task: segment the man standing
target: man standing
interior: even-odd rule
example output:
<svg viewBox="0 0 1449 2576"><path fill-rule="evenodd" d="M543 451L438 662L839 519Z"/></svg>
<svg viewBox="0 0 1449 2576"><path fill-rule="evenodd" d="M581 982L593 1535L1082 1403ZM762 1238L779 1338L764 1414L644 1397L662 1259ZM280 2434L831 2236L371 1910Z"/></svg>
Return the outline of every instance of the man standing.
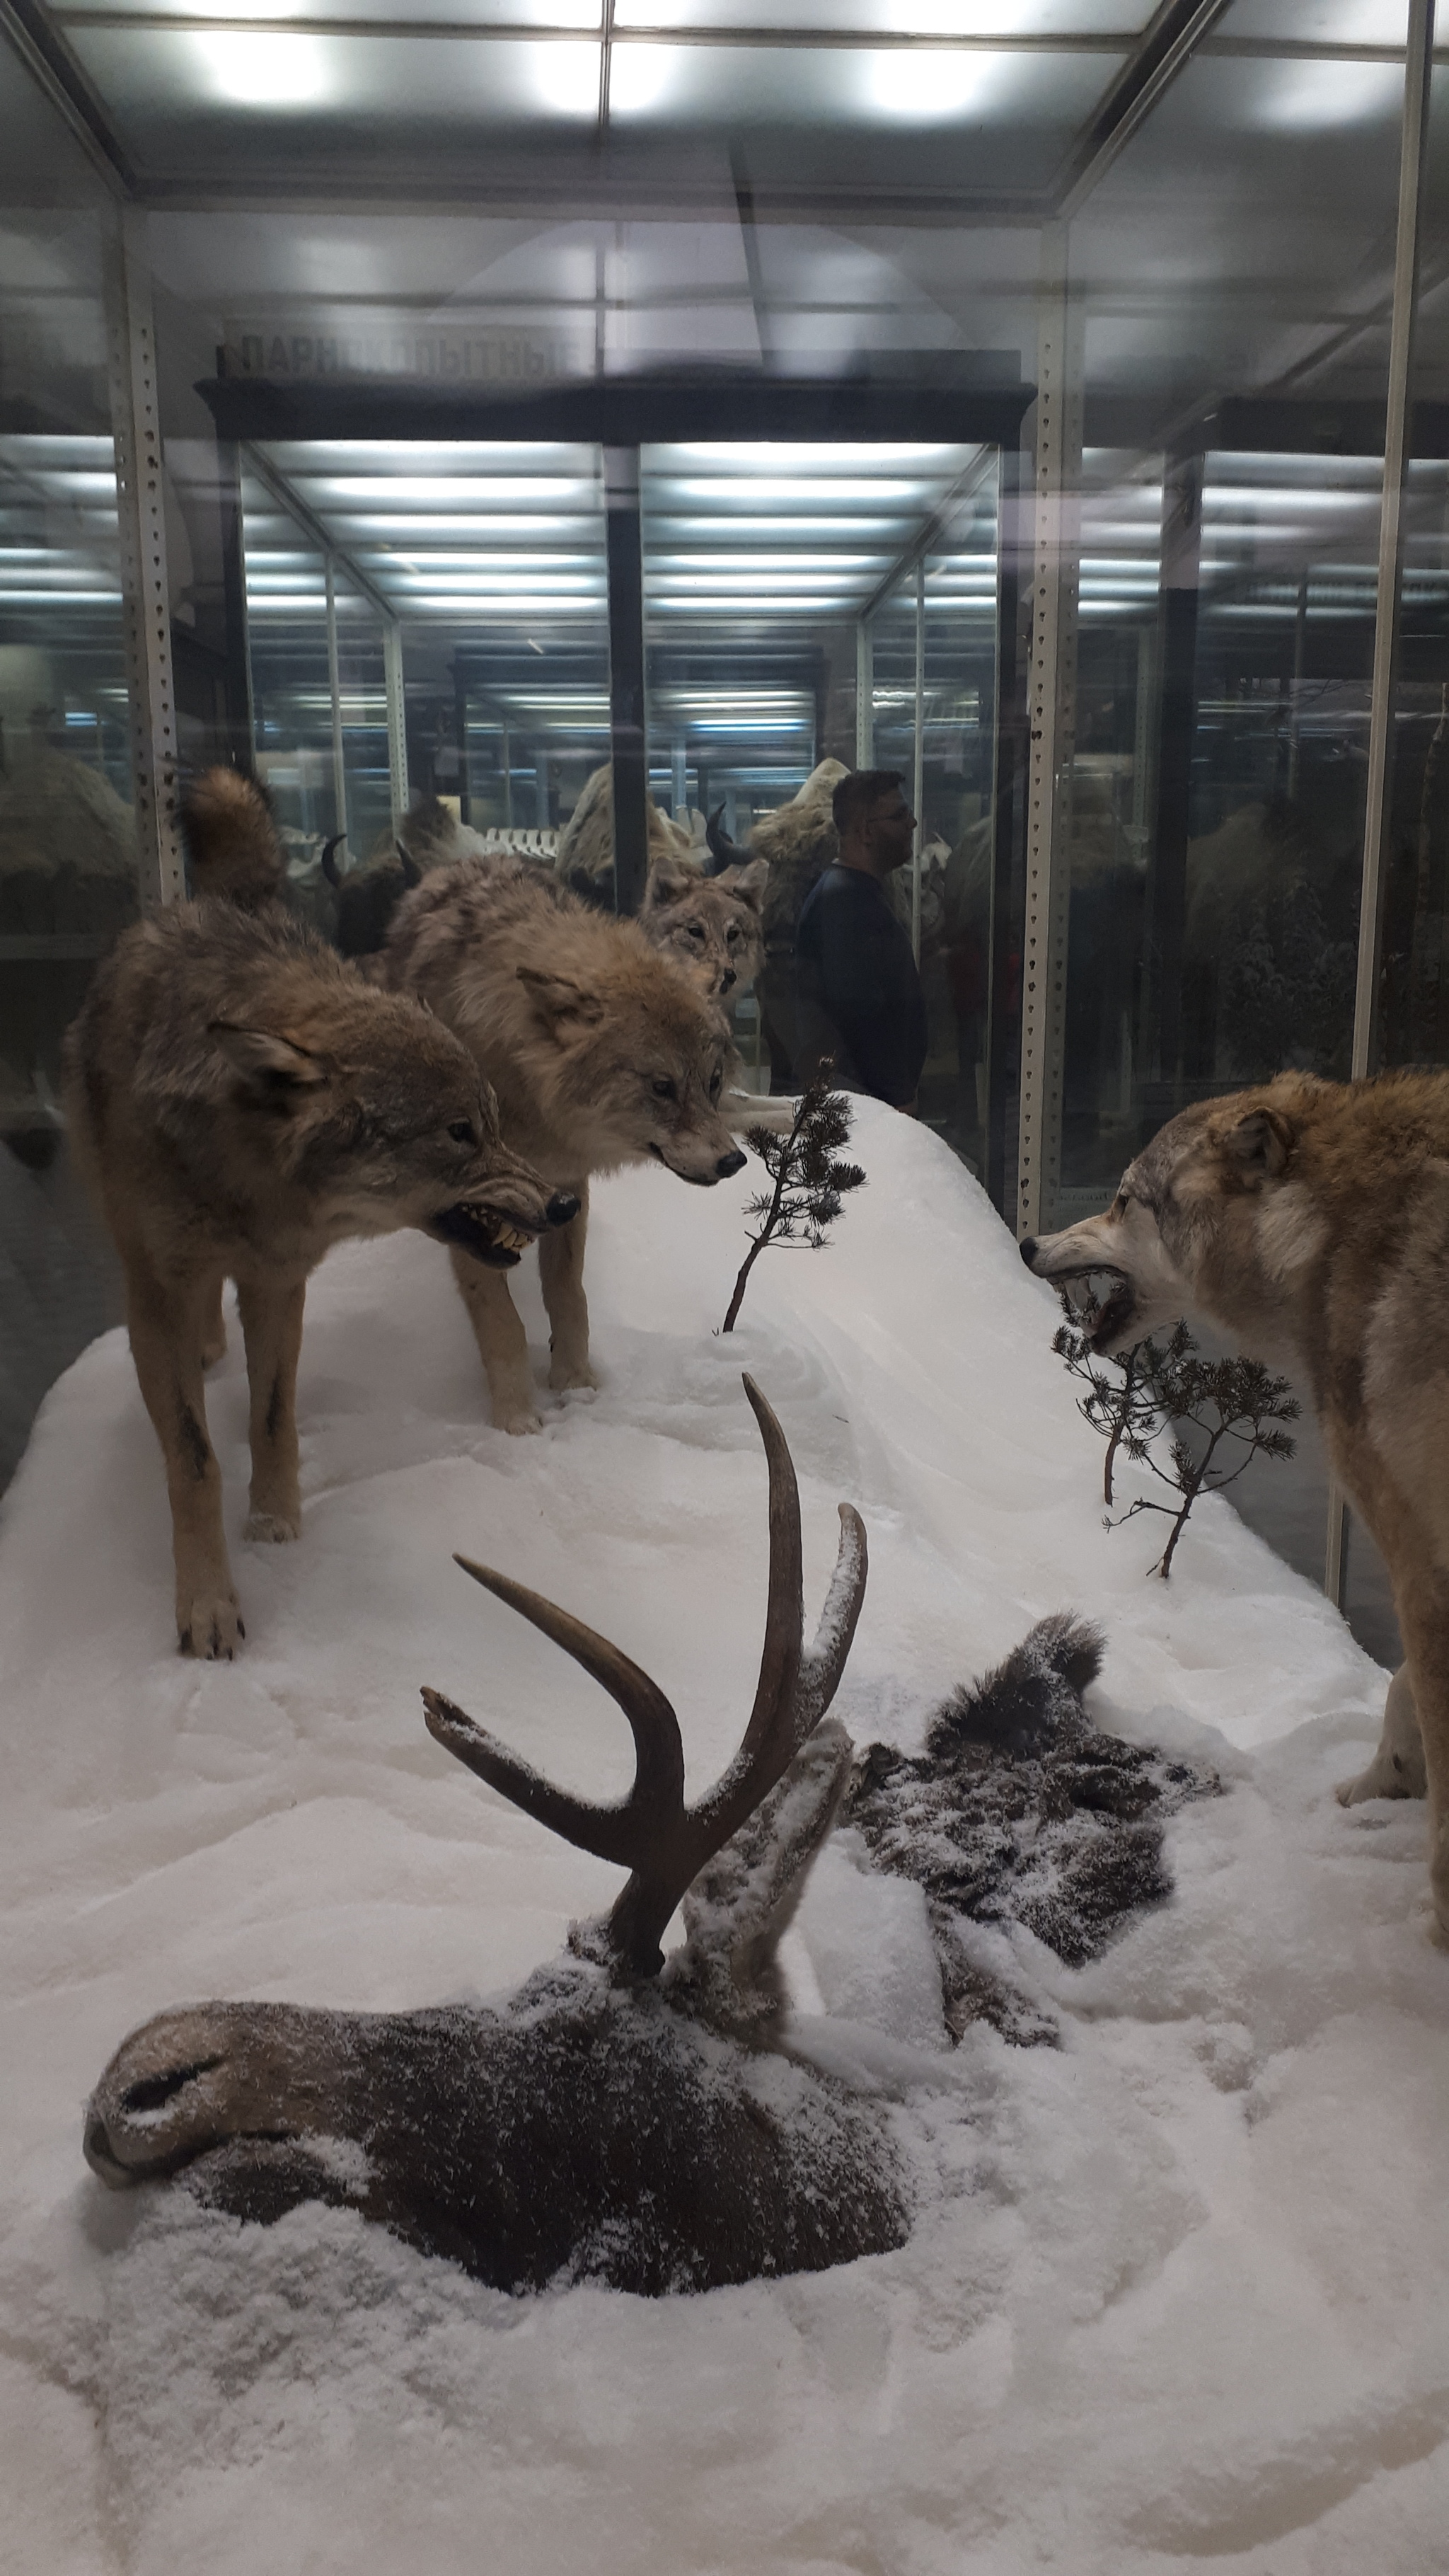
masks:
<svg viewBox="0 0 1449 2576"><path fill-rule="evenodd" d="M927 1046L925 1001L909 935L890 905L885 880L910 859L915 823L896 772L865 771L848 774L833 791L832 810L839 837L839 857L822 873L803 905L798 928L796 979L800 1044L793 1073L801 1087L833 1056L837 1083L913 1113Z"/></svg>

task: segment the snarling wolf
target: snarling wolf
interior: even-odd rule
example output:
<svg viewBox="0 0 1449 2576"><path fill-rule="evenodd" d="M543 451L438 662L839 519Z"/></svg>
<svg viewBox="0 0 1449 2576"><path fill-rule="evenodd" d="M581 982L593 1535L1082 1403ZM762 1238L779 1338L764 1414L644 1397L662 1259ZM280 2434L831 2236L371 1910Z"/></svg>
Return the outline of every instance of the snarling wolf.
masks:
<svg viewBox="0 0 1449 2576"><path fill-rule="evenodd" d="M1345 1805L1376 1796L1429 1796L1432 1893L1441 1936L1449 1939L1449 1380L1441 1361L1449 1320L1449 1072L1401 1071L1346 1085L1297 1074L1180 1112L1129 1167L1106 1213L1019 1247L1030 1268L1053 1283L1103 1282L1082 1323L1097 1352L1121 1351L1185 1312L1201 1313L1259 1358L1286 1361L1311 1389L1333 1467L1378 1544L1388 1568L1407 1659L1389 1690L1381 1743L1366 1772L1338 1789Z"/></svg>
<svg viewBox="0 0 1449 2576"><path fill-rule="evenodd" d="M764 956L761 911L769 865L764 860L729 868L711 878L685 860L658 859L651 866L639 919L646 936L689 975L703 993L720 1001L752 983Z"/></svg>
<svg viewBox="0 0 1449 2576"><path fill-rule="evenodd" d="M722 1103L733 1052L721 1015L648 941L637 923L597 912L564 890L481 860L428 875L399 908L384 959L390 984L419 997L463 1039L498 1096L504 1136L556 1188L580 1202L575 1219L540 1242L541 1278L551 1329L550 1386L562 1389L594 1386L582 1274L589 1176L651 1159L696 1185L710 1185L744 1166ZM455 1256L454 1267L480 1349L496 1424L519 1434L539 1427L523 1326L502 1279Z"/></svg>
<svg viewBox="0 0 1449 2576"><path fill-rule="evenodd" d="M98 972L67 1042L67 1107L73 1139L123 1263L132 1350L144 1399L162 1445L172 1508L177 1630L185 1652L230 1657L243 1631L223 1537L220 1472L206 1433L203 1371L224 1278L235 1279L249 1368L252 1464L249 1539L293 1540L300 1526L295 1384L307 1277L335 1241L415 1227L445 1242L472 1266L511 1265L536 1234L575 1215L575 1202L549 1190L501 1136L496 1103L467 1048L416 1002L372 988L278 903L252 912L223 900L178 906L130 929ZM264 802L210 775L187 816L199 875L207 870L214 817L249 812L258 835L272 829ZM265 850L240 874L248 884L263 872Z"/></svg>

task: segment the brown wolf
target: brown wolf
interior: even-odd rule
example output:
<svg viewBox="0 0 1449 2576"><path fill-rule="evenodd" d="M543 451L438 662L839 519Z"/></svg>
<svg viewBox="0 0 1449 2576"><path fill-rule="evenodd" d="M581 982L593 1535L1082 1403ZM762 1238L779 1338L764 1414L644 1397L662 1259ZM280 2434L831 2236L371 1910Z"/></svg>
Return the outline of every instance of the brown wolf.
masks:
<svg viewBox="0 0 1449 2576"><path fill-rule="evenodd" d="M220 1473L206 1433L202 1367L224 1277L236 1280L250 1382L252 1464L249 1539L293 1540L300 1530L295 1385L307 1277L335 1241L413 1226L459 1248L471 1264L513 1264L526 1240L576 1211L501 1141L496 1104L467 1049L416 1002L369 988L308 929L276 904L251 913L221 901L179 906L129 930L98 972L67 1042L67 1108L73 1137L124 1266L131 1343L141 1389L163 1449L172 1509L178 1634L184 1651L228 1658L243 1632L223 1538ZM230 773L212 773L191 804L189 823L204 873L214 817L272 831L264 802Z"/></svg>
<svg viewBox="0 0 1449 2576"><path fill-rule="evenodd" d="M1120 1351L1187 1310L1197 1310L1261 1357L1289 1360L1311 1388L1333 1466L1379 1546L1388 1567L1407 1658L1389 1691L1381 1743L1367 1771L1338 1789L1345 1805L1371 1797L1429 1795L1433 1900L1441 1935L1449 1939L1449 1379L1441 1358L1449 1324L1449 1072L1401 1071L1345 1085L1296 1074L1182 1111L1129 1167L1106 1214L1020 1247L1029 1268L1055 1283L1104 1273L1108 1286L1087 1319L1094 1348Z"/></svg>
<svg viewBox="0 0 1449 2576"><path fill-rule="evenodd" d="M432 873L403 903L393 923L385 959L390 983L422 998L465 1042L497 1093L504 1135L557 1188L580 1201L578 1215L540 1243L542 1287L551 1325L551 1387L592 1387L583 1267L588 1177L634 1162L656 1159L684 1180L707 1186L743 1167L721 1100L733 1053L722 1017L648 941L637 923L598 912L565 891L485 859ZM480 1348L496 1424L518 1434L539 1428L524 1331L503 1279L455 1257L454 1268Z"/></svg>
<svg viewBox="0 0 1449 2576"><path fill-rule="evenodd" d="M639 919L645 936L683 970L704 994L722 1001L736 988L752 983L764 956L761 913L769 865L763 861L732 867L710 878L684 860L660 858L651 867Z"/></svg>

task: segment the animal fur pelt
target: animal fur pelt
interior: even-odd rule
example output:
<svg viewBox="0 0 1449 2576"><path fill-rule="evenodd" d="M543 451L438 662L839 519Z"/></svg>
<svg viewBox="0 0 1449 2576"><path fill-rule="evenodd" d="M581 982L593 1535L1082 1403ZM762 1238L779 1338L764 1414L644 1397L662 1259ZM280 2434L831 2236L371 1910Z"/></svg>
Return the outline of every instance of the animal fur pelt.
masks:
<svg viewBox="0 0 1449 2576"><path fill-rule="evenodd" d="M498 1096L505 1137L549 1179L581 1201L578 1216L541 1246L542 1289L551 1324L551 1387L592 1387L587 1308L581 1279L589 1176L651 1158L697 1185L709 1185L743 1167L724 1106L724 1083L736 1059L723 1017L650 942L637 922L611 916L507 863L471 860L429 873L396 913L384 961L389 983L420 998L463 1039ZM480 1280L472 1264L454 1262L489 1383L495 1424L521 1434L540 1428L523 1328L501 1279Z"/></svg>
<svg viewBox="0 0 1449 2576"><path fill-rule="evenodd" d="M731 860L764 859L770 869L761 913L766 951L792 951L799 914L812 884L838 854L838 838L830 805L836 787L849 772L842 762L828 757L819 763L793 799L754 822L746 849L726 848L717 834L712 836L717 850Z"/></svg>
<svg viewBox="0 0 1449 2576"><path fill-rule="evenodd" d="M859 1831L876 1866L922 1884L941 1972L945 2020L954 2037L981 2015L1018 2043L1054 2039L1056 2026L1021 1996L991 1979L960 1940L961 1921L1023 1924L1070 1966L1095 1958L1131 1913L1171 1892L1162 1846L1164 1820L1185 1800L1217 1789L1216 1777L1099 1731L1085 1710L1082 1694L1099 1672L1103 1639L1095 1628L1064 1613L1041 1622L999 1667L974 1684L958 1688L935 1713L919 1757L876 1743L858 1758L840 1818Z"/></svg>
<svg viewBox="0 0 1449 2576"><path fill-rule="evenodd" d="M559 876L572 891L587 898L602 895L612 877L614 861L612 764L605 764L589 776L569 819L559 836L555 861ZM650 797L646 799L648 856L651 864L660 859L688 859L696 852L692 834L666 817Z"/></svg>

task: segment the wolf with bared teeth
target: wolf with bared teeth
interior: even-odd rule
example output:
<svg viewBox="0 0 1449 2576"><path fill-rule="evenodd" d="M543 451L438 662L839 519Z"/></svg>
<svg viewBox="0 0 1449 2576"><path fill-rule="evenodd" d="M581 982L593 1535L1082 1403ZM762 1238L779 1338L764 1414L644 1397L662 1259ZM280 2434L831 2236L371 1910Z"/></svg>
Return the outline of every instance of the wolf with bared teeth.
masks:
<svg viewBox="0 0 1449 2576"><path fill-rule="evenodd" d="M1104 1214L1019 1246L1032 1272L1056 1285L1102 1277L1108 1285L1081 1321L1094 1350L1121 1352L1185 1313L1199 1313L1258 1358L1288 1364L1311 1391L1334 1470L1378 1544L1389 1571L1407 1659L1389 1687L1381 1744L1365 1773L1339 1787L1341 1801L1428 1795L1432 1895L1440 1935L1449 1941L1449 1360L1449 1072L1404 1070L1344 1085L1290 1072L1249 1091L1192 1105L1167 1124L1125 1172L1117 1195Z"/></svg>
<svg viewBox="0 0 1449 2576"><path fill-rule="evenodd" d="M250 1540L291 1541L301 1532L295 1390L307 1277L335 1242L413 1227L449 1244L470 1267L513 1265L524 1243L575 1213L501 1137L496 1103L467 1048L418 1002L373 988L266 891L282 881L282 858L264 795L241 775L220 769L201 780L185 814L198 880L227 887L227 897L172 907L127 932L98 971L66 1045L69 1131L123 1265L131 1345L143 1396L163 1449L172 1510L177 1629L183 1652L229 1659L244 1633L223 1534L221 1474L207 1435L202 1372L219 1345L221 1284L236 1281L251 1389Z"/></svg>

